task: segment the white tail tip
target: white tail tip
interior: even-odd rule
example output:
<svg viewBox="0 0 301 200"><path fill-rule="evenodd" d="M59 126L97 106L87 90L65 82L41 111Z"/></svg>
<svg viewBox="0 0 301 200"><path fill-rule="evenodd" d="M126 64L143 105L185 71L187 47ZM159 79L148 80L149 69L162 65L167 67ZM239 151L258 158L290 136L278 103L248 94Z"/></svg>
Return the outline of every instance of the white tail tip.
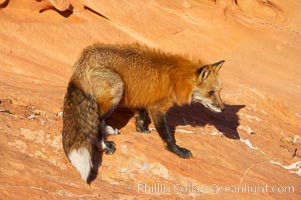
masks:
<svg viewBox="0 0 301 200"><path fill-rule="evenodd" d="M80 172L81 176L84 181L87 181L88 178L92 167L91 156L87 148L83 147L78 149L73 149L68 155L69 158L73 166Z"/></svg>

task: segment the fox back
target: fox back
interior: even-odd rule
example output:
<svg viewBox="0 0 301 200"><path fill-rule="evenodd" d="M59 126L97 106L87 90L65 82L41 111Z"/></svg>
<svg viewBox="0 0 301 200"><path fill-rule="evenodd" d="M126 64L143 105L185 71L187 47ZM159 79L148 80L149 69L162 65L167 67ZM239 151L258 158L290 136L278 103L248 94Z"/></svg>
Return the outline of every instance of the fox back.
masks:
<svg viewBox="0 0 301 200"><path fill-rule="evenodd" d="M77 66L79 66L77 71L81 72L88 71L91 73L96 68L104 68L109 69L117 73L121 78L124 84L124 93L121 102L125 106L137 108L142 107L147 107L155 102L167 97L174 101L177 104L181 105L191 102L193 93L195 88L200 86L200 81L205 82L198 78L201 71L200 69L206 65L201 61L191 61L185 57L162 52L143 46L137 44L131 45L118 45L96 44L89 47L84 50ZM217 79L213 79L216 81L206 81L202 90L210 90L221 82ZM208 73L207 79L209 80L211 76L217 76L218 73Z"/></svg>

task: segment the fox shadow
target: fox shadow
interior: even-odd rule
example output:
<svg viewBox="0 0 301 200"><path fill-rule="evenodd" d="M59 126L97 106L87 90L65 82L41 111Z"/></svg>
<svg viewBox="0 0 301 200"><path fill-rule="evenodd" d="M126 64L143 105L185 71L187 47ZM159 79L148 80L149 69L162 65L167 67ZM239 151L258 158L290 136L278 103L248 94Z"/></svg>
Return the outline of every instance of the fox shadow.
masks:
<svg viewBox="0 0 301 200"><path fill-rule="evenodd" d="M194 103L190 105L180 106L174 106L168 111L167 116L167 123L173 133L177 126L189 125L195 127L203 127L208 124L208 125L212 125L220 132L228 138L233 139L240 139L237 129L240 124L239 121L238 111L246 106L244 105L232 105L226 104L223 112L219 113L215 113L209 110L202 105L197 103ZM133 112L125 108L119 108L111 115L107 121L108 124L118 129L123 128L133 116ZM147 127L151 122L149 116L146 120Z"/></svg>
<svg viewBox="0 0 301 200"><path fill-rule="evenodd" d="M189 125L193 127L203 127L206 125L212 125L220 132L225 136L230 139L240 139L240 137L237 129L240 124L239 121L238 111L246 106L244 105L231 105L227 104L224 111L220 113L215 113L209 110L202 105L195 103L196 104L186 105L181 107L175 106L168 111L167 122L173 133L177 126Z"/></svg>
<svg viewBox="0 0 301 200"><path fill-rule="evenodd" d="M210 111L201 104L192 104L190 105L186 105L181 107L177 106L172 107L167 114L167 122L173 135L174 134L177 126L189 125L195 127L203 127L208 124L209 125L213 125L220 132L225 136L230 139L234 139L238 140L240 137L237 130L239 125L239 117L237 113L241 109L245 107L245 105L225 105L225 110L220 113L214 113ZM120 129L127 125L127 124L134 114L131 110L124 108L118 108L105 122L115 128ZM99 151L95 146L92 151L92 159L93 167L91 171L90 175L87 181L88 184L95 180L98 174L98 170L102 162L103 152ZM147 127L151 122L149 116L146 120Z"/></svg>

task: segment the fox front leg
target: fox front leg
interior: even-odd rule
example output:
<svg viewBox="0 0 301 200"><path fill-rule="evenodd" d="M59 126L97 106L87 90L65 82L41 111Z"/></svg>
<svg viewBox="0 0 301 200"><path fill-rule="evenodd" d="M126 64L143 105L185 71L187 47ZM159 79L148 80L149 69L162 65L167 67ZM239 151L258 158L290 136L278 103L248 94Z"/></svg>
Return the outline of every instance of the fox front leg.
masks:
<svg viewBox="0 0 301 200"><path fill-rule="evenodd" d="M175 139L174 134L171 133L166 121L166 113L159 110L154 109L150 109L149 112L156 129L158 132L160 136L167 145L167 149L172 152L178 155L179 157L184 158L191 158L192 156L191 152L188 149L180 147L176 144L176 140Z"/></svg>
<svg viewBox="0 0 301 200"><path fill-rule="evenodd" d="M138 132L147 134L151 132L149 130L148 128L145 123L145 122L147 115L147 110L145 109L139 109L135 110L135 119L136 131Z"/></svg>

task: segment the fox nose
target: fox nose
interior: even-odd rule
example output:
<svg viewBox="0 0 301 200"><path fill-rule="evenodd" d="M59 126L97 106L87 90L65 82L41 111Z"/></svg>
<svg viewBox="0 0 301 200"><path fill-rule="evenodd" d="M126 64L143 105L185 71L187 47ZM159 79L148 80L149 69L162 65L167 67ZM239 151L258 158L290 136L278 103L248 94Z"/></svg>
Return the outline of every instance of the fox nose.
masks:
<svg viewBox="0 0 301 200"><path fill-rule="evenodd" d="M221 111L224 111L225 110L225 106L224 105L221 107Z"/></svg>

